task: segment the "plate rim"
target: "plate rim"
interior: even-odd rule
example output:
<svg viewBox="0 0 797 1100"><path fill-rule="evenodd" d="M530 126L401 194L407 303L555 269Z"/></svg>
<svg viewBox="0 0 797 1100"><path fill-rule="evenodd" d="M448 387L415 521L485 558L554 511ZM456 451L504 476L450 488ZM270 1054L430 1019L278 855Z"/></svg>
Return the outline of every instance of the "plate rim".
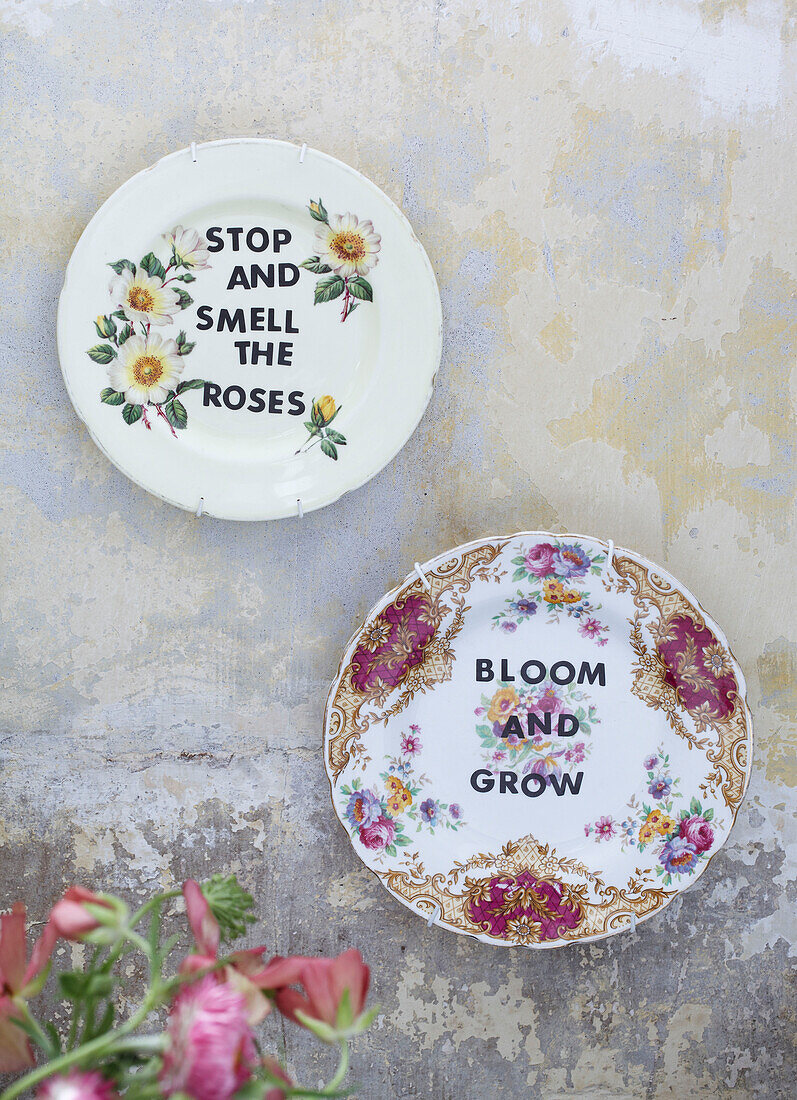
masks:
<svg viewBox="0 0 797 1100"><path fill-rule="evenodd" d="M323 718L323 756L333 813L359 863L376 879L389 896L432 927L477 941L488 946L523 951L549 950L586 945L615 937L662 914L672 902L696 886L713 860L727 845L748 792L752 772L755 743L753 721L747 697L747 684L741 664L736 657L725 633L687 586L666 570L638 552L593 535L585 535L570 531L559 533L543 530L523 530L504 535L489 535L468 540L419 563L421 570L481 546L525 538L547 537L558 541L581 540L613 549L613 555L626 554L662 579L672 582L703 616L706 623L725 647L733 663L745 716L747 736L747 758L741 794L723 841L708 857L694 878L655 909L635 919L622 927L573 940L561 940L531 944L520 944L455 927L440 921L440 913L428 912L392 891L377 871L366 863L355 848L352 836L338 813L334 799L335 787L327 751L331 707L351 650L370 618L379 613L411 583L420 579L416 567L372 605L350 636L342 652L338 667L327 694Z"/></svg>
<svg viewBox="0 0 797 1100"><path fill-rule="evenodd" d="M79 406L66 372L65 297L74 260L82 242L102 215L141 178L155 171L165 163L187 155L192 158L204 149L244 145L276 147L321 158L358 179L389 205L402 223L430 278L434 294L436 321L434 340L434 353L429 360L433 364L420 405L417 417L403 440L379 467L362 480L350 479L322 502L298 509L258 511L245 515L225 515L214 508L205 509L200 501L201 512L196 510L197 515L227 522L264 522L301 517L335 504L344 496L366 485L391 464L416 432L430 404L442 362L443 325L441 294L437 277L427 251L406 215L394 200L372 180L354 167L324 151L307 144L269 137L244 136L219 138L203 142L195 142L165 154L127 178L102 202L82 229L72 249L64 273L56 310L56 350L60 372L73 410L100 452L125 478L156 499L191 514L196 508L149 487L125 468L124 464L112 456L97 436Z"/></svg>

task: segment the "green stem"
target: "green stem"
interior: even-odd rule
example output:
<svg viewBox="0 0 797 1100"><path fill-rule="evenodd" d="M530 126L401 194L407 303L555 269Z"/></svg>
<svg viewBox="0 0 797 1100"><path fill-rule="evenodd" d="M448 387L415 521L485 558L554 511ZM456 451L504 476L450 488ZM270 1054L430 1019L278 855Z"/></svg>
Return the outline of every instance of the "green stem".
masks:
<svg viewBox="0 0 797 1100"><path fill-rule="evenodd" d="M348 1071L349 1063L349 1047L346 1039L340 1039L340 1045L341 1051L339 1064L335 1074L326 1087L325 1092L333 1092L337 1090L345 1078Z"/></svg>
<svg viewBox="0 0 797 1100"><path fill-rule="evenodd" d="M21 1012L30 1028L33 1030L37 1044L49 1055L53 1049L53 1043L50 1037L46 1035L30 1011L26 1003L20 1006Z"/></svg>
<svg viewBox="0 0 797 1100"><path fill-rule="evenodd" d="M158 1004L160 991L151 991L137 1011L120 1027L96 1038L71 1051L65 1053L45 1064L36 1068L15 1082L0 1095L0 1100L12 1100L43 1080L93 1056L104 1054L114 1049L117 1041L138 1027Z"/></svg>

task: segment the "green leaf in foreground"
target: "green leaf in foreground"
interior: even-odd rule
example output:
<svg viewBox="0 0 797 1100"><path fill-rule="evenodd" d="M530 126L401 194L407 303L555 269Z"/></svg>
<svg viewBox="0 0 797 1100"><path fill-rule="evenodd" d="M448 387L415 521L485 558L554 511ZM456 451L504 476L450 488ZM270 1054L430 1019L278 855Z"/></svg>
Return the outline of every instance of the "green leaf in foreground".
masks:
<svg viewBox="0 0 797 1100"><path fill-rule="evenodd" d="M254 898L240 886L234 874L225 877L216 873L212 878L201 884L202 891L220 928L222 942L228 942L244 935L247 930L247 925L255 921L253 910Z"/></svg>

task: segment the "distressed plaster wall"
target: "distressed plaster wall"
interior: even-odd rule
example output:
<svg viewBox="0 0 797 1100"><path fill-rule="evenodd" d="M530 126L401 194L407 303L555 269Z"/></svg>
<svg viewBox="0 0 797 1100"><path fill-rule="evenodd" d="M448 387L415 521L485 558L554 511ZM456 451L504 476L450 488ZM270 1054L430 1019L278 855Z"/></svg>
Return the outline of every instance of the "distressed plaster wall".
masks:
<svg viewBox="0 0 797 1100"><path fill-rule="evenodd" d="M3 0L2 275L2 699L1 903L25 894L37 919L68 881L96 881L128 893L230 867L261 897L258 934L280 951L335 951L356 943L373 964L380 1023L358 1046L354 1063L362 1097L792 1096L794 999L789 977L795 929L790 857L794 782L793 430L788 391L794 356L793 116L788 113L796 22L786 0L313 1ZM522 528L588 531L636 548L680 576L724 627L747 675L757 737L751 789L730 841L695 888L632 936L544 955L502 952L432 929L393 902L359 864L331 813L319 748L323 699L345 640L372 603L417 561L473 536ZM54 317L63 271L80 232L97 206L131 174L187 142L241 134L303 140L361 168L406 210L441 281L445 339L439 382L427 416L400 456L365 488L302 521L240 526L195 520L132 487L96 450L68 404L55 357ZM293 1028L285 1033L290 1060L322 1063Z"/></svg>

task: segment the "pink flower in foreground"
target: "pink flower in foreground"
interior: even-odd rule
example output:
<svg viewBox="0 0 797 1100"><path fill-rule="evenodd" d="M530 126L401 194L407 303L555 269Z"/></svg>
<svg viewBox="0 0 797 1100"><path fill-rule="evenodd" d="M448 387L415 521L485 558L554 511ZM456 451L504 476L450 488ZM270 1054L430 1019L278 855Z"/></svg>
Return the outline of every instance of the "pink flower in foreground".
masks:
<svg viewBox="0 0 797 1100"><path fill-rule="evenodd" d="M219 925L198 883L194 880L187 880L182 886L188 920L195 942L196 951L184 958L179 971L184 974L196 973L214 966L217 962L220 939ZM253 1026L261 1022L271 1011L271 1002L260 992L261 988L256 979L263 969L262 957L266 951L265 946L233 953L230 965L214 971L213 976L217 982L225 982L243 997L246 1003L248 1023Z"/></svg>
<svg viewBox="0 0 797 1100"><path fill-rule="evenodd" d="M166 1096L184 1092L196 1100L226 1100L250 1078L257 1061L252 1035L247 1021L245 998L224 982L220 983L209 975L180 990L173 1003L167 1028L167 1044L159 1082Z"/></svg>
<svg viewBox="0 0 797 1100"><path fill-rule="evenodd" d="M111 910L113 907L107 900L87 889L79 886L73 886L68 889L61 900L53 907L50 919L56 930L58 935L68 940L80 942L84 936L100 927L101 923L92 907Z"/></svg>
<svg viewBox="0 0 797 1100"><path fill-rule="evenodd" d="M304 994L292 988L283 988L277 992L276 1000L279 1011L295 1022L307 1027L306 1020L319 1021L333 1031L353 1033L353 1029L357 1029L364 1010L370 979L370 972L358 951L353 949L333 958L305 959L299 973L298 980L304 988Z"/></svg>
<svg viewBox="0 0 797 1100"><path fill-rule="evenodd" d="M44 971L54 948L57 934L50 921L34 947L29 961L27 960L25 931L26 911L24 904L16 902L10 912L0 915L0 1073L15 1072L33 1066L35 1062L30 1044L24 1032L12 1022L15 1017L20 1019L21 1011L13 998L26 999L39 991L40 985L33 980Z"/></svg>
<svg viewBox="0 0 797 1100"><path fill-rule="evenodd" d="M37 1100L116 1100L117 1094L111 1083L96 1071L84 1072L74 1070L65 1075L57 1075L44 1082L37 1093Z"/></svg>

